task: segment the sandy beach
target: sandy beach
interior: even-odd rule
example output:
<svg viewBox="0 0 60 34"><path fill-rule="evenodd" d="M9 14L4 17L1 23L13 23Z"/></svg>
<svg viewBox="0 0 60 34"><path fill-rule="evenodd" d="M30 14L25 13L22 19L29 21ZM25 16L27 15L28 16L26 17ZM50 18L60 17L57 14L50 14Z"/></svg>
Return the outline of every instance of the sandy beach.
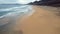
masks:
<svg viewBox="0 0 60 34"><path fill-rule="evenodd" d="M58 9L54 7L48 7L38 6L34 6L32 7L35 12L33 14L28 17L25 17L28 15L26 15L20 19L18 19L17 24L17 28L15 28L16 31L20 31L20 29L23 33L24 34L60 34L60 15L59 17L58 12L56 12ZM55 11L55 12L54 13L54 11ZM20 25L21 25L21 26L20 27Z"/></svg>

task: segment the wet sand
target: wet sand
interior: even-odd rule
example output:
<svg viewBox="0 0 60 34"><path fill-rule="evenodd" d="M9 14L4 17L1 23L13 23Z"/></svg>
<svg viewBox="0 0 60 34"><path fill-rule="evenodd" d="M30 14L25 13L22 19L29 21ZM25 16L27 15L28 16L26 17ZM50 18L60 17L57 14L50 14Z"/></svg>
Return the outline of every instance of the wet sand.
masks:
<svg viewBox="0 0 60 34"><path fill-rule="evenodd" d="M58 15L58 12L56 12L57 11L59 10L57 8L52 8L53 7L33 6L33 10L35 10L35 12L30 16L29 17L26 17L27 15L24 16L24 17L22 17L22 19L20 19L17 21L18 22L17 24L19 25L17 27L16 29L18 31L22 30L23 34L60 34L60 16ZM20 27L21 24L21 27ZM55 12L54 12L55 11Z"/></svg>

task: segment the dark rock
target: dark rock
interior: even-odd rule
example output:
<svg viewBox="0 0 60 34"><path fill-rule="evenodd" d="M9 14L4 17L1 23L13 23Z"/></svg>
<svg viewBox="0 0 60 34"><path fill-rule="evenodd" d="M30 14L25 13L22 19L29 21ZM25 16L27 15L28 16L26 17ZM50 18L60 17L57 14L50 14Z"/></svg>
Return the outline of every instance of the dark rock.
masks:
<svg viewBox="0 0 60 34"><path fill-rule="evenodd" d="M29 3L29 4L34 5L41 5L46 6L44 5L49 6L57 6L58 7L59 6L60 8L60 0L40 0L42 1L37 1Z"/></svg>

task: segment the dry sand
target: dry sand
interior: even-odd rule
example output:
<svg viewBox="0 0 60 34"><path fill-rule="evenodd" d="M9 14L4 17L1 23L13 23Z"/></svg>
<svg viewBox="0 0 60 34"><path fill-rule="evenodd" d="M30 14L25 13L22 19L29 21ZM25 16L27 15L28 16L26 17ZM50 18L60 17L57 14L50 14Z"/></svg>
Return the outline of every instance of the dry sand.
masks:
<svg viewBox="0 0 60 34"><path fill-rule="evenodd" d="M35 10L35 11L32 15L27 18L26 17L25 15L21 20L18 20L18 25L16 30L18 31L22 30L23 34L60 34L60 16L56 15L59 13L57 12L53 12L57 10L57 8L53 8L49 7L48 9L48 7L38 6L33 6L33 10ZM21 24L21 28L20 26Z"/></svg>

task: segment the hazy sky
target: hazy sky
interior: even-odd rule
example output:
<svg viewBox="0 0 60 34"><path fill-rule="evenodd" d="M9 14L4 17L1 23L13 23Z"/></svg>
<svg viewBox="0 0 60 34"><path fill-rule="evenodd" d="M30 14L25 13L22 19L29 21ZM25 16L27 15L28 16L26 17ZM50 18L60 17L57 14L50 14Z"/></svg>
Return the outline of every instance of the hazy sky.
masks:
<svg viewBox="0 0 60 34"><path fill-rule="evenodd" d="M12 3L10 4L17 3L22 4L26 4L30 2L37 1L35 0L0 0L0 4L7 3L5 4L10 3L8 4Z"/></svg>

